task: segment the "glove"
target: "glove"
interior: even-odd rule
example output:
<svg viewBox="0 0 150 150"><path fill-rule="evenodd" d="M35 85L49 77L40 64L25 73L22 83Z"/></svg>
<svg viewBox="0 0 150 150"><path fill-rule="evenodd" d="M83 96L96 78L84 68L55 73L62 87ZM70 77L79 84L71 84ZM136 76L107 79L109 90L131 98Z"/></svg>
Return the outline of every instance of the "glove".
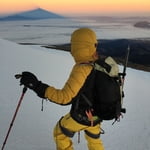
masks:
<svg viewBox="0 0 150 150"><path fill-rule="evenodd" d="M20 84L26 86L26 87L31 89L34 90L37 86L39 81L38 81L37 77L33 74L29 72L23 72L21 77Z"/></svg>
<svg viewBox="0 0 150 150"><path fill-rule="evenodd" d="M21 78L20 80L20 84L25 86L30 89L31 89L35 92L36 92L39 97L44 98L45 98L44 94L45 96L45 92L47 88L48 87L49 87L48 85L43 83L37 79L37 77L33 74L29 72L22 72Z"/></svg>

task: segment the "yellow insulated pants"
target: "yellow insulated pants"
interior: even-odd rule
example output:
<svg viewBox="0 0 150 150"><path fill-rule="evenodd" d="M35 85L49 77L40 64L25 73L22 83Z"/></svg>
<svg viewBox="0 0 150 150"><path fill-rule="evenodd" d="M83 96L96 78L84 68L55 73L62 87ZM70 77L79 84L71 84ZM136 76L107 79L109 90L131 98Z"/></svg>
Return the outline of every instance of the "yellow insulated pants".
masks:
<svg viewBox="0 0 150 150"><path fill-rule="evenodd" d="M87 145L89 150L104 150L104 148L102 142L99 137L100 131L100 124L96 124L98 125L92 127L90 126L86 126L78 123L74 120L73 119L70 115L71 114L67 114L57 123L54 129L54 139L56 143L57 150L74 150L73 148L73 144L71 138L74 134L74 133L82 130L85 131L85 138L87 141ZM70 136L65 135L63 131L62 133L62 128L64 128L69 133L66 133Z"/></svg>

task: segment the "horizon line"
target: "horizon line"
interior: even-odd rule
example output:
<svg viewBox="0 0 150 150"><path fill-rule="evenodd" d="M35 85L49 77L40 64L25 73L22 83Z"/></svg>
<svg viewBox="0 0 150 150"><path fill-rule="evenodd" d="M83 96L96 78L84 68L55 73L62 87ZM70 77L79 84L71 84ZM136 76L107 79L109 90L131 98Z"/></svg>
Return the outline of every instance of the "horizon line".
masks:
<svg viewBox="0 0 150 150"><path fill-rule="evenodd" d="M66 13L67 12L63 13L59 13L45 9L41 7L34 7L36 8L32 8L20 11L10 12L0 12L0 16L7 16L21 13L31 11L38 9L40 9L53 13L64 16L65 17L83 17L90 16L88 17L97 16L118 16L131 17L138 16L140 17L145 16L150 17L150 11L140 12L142 11L126 12L118 12L120 11L116 12L100 12L90 13L82 12L78 13L80 12L75 13L77 12L68 13L70 12Z"/></svg>

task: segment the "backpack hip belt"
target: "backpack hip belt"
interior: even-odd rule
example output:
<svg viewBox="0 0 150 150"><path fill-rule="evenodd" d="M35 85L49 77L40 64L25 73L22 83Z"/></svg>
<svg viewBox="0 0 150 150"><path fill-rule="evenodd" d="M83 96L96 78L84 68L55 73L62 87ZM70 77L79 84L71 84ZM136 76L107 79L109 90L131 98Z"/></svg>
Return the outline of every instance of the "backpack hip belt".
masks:
<svg viewBox="0 0 150 150"><path fill-rule="evenodd" d="M91 126L91 119L90 121L88 117L78 113L74 111L71 111L70 113L72 118L79 123L83 125L90 126ZM102 120L97 117L93 116L93 117L97 119L93 119L93 121L92 125L94 126L101 122Z"/></svg>

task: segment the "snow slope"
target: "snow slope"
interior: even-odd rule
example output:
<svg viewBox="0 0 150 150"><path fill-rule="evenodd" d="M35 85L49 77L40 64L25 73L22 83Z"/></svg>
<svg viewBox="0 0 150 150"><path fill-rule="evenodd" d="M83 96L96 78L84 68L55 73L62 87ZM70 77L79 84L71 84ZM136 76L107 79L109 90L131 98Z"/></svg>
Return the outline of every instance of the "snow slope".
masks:
<svg viewBox="0 0 150 150"><path fill-rule="evenodd" d="M19 86L19 81L14 78L14 75L23 71L30 71L37 75L39 79L46 83L54 86L58 88L62 87L67 79L74 62L71 56L68 52L58 51L50 49L41 48L37 46L27 46L19 45L15 43L0 39L0 148L2 145L5 137L22 91L22 86ZM105 146L106 150L150 150L150 131L149 127L150 121L150 111L149 109L150 103L149 99L150 95L150 73L141 71L139 71L128 68L127 71L127 75L125 85L125 94L124 105L127 109L127 112L121 122L112 126L111 122L103 122L102 127L106 133L101 136ZM24 98L19 111L6 145L5 150L53 150L55 149L55 145L53 141L53 128L60 117L69 111L70 106L61 106L48 102L44 102L44 112L41 111L41 99L32 91L28 90ZM86 142L81 133L81 143L77 144L77 134L73 139L75 149L82 150L87 149Z"/></svg>

